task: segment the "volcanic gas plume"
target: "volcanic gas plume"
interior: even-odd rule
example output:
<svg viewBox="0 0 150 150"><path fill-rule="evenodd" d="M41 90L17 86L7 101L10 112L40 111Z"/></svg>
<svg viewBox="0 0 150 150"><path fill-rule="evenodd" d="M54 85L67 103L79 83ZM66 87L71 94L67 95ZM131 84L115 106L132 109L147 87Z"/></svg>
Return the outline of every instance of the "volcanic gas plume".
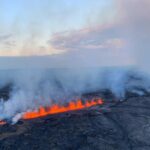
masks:
<svg viewBox="0 0 150 150"><path fill-rule="evenodd" d="M98 95L98 99L94 97L90 98L82 98L88 93L96 92L99 93L104 90L109 90L114 96L114 100L123 100L126 96L126 92L130 91L137 94L142 95L144 94L145 90L149 91L149 81L146 77L139 73L135 70L127 68L126 69L118 68L93 68L89 69L67 69L33 70L11 71L11 77L9 71L3 71L3 74L1 74L1 87L4 87L4 85L7 85L7 98L1 97L0 106L0 120L9 120L13 123L15 123L20 119L27 119L40 117L57 113L61 113L86 108L97 105L101 105L103 102ZM0 123L3 124L3 122Z"/></svg>

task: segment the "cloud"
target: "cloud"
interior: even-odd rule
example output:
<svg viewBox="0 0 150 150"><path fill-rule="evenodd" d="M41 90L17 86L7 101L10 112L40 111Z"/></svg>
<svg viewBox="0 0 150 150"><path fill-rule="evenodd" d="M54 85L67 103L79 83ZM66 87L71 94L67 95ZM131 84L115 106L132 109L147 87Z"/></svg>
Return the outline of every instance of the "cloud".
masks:
<svg viewBox="0 0 150 150"><path fill-rule="evenodd" d="M36 54L40 56L43 55L49 55L48 57L31 57L27 59L23 57L11 59L9 57L1 61L2 67L6 66L10 68L29 68L40 67L53 68L58 67L63 68L70 67L68 68L77 67L92 67L109 66L134 65L134 58L132 58L128 49L125 49L126 45L126 40L124 35L122 34L121 27L117 24L109 24L86 27L79 30L75 30L57 33L53 34L50 40L48 40L48 45L46 48L45 46L37 47L33 44L27 42L26 46L21 51L16 50L15 56L20 52L20 56L25 55L27 56L32 55L32 56ZM53 51L53 55L50 55L52 53ZM7 59L9 59L9 64ZM7 53L10 54L10 52Z"/></svg>
<svg viewBox="0 0 150 150"><path fill-rule="evenodd" d="M48 42L49 45L46 45L47 37L43 37L45 30L43 25L42 27L40 22L34 22L34 20L30 22L27 29L25 28L27 30L20 31L20 24L17 19L14 25L18 34L15 35L16 40L16 44L15 41L11 39L15 37L9 37L6 41L1 44L0 51L1 49L0 55L15 56L15 55L20 56L42 55L46 55L59 54L65 52L76 51L89 50L93 51L94 50L105 50L103 49L109 50L109 51L123 48L124 47L126 42L123 36L120 31L120 29L117 24L112 21L111 24L109 20L105 25L103 21L99 24L101 19L97 19L103 17L103 15L98 13L93 13L96 15L90 14L89 13L84 16L83 20L87 18L91 17L95 19L94 24L96 25L88 25L88 19L84 26L80 29L79 28L75 30L69 30L70 28L66 32L59 32L51 36L50 40ZM66 22L74 21L73 17L70 17L66 19L66 14L64 20L68 21ZM22 39L22 34L20 37L19 34L23 32L27 36ZM44 8L43 10L44 14L48 11ZM56 18L55 16L54 21L61 20ZM79 14L76 14L77 19L79 19ZM41 17L36 15L34 18ZM28 19L30 20L34 19L29 17ZM49 31L48 27L45 31ZM60 30L66 30L66 28L64 28ZM85 9L81 11L84 13ZM77 22L73 24L78 24L78 20ZM111 16L110 12L107 13ZM43 5L39 7L43 8ZM42 23L46 21L44 19ZM99 9L95 12L100 11ZM56 24L61 27L58 23ZM59 27L57 30L60 31ZM5 50L4 52L4 48L5 46Z"/></svg>
<svg viewBox="0 0 150 150"><path fill-rule="evenodd" d="M106 27L98 26L99 27L84 28L80 30L77 30L60 33L54 34L49 42L50 45L59 50L75 50L92 49L90 50L98 49L102 49L107 48L105 49L111 48L109 49L118 48L122 48L125 42L123 38L120 34L119 31L116 26L112 25L106 25Z"/></svg>
<svg viewBox="0 0 150 150"><path fill-rule="evenodd" d="M12 36L12 34L3 34L5 35L0 35L0 42L6 41L7 40L11 38Z"/></svg>
<svg viewBox="0 0 150 150"><path fill-rule="evenodd" d="M4 35L0 35L0 47L4 48L5 49L9 49L15 46L16 44L16 43L12 34L2 34ZM2 53L3 53L3 52L2 51Z"/></svg>
<svg viewBox="0 0 150 150"><path fill-rule="evenodd" d="M117 66L124 65L133 65L134 63L134 58L131 58L131 56L130 52L126 48L126 40L124 34L122 34L121 27L116 23L114 24L109 24L93 26L86 28L85 28L78 30L68 31L54 34L48 42L51 47L56 50L60 51L64 50L64 53L63 53L57 57L61 60L62 60L62 64L64 64L67 66L84 66L88 67L95 66L104 66L119 65Z"/></svg>
<svg viewBox="0 0 150 150"><path fill-rule="evenodd" d="M25 56L34 55L53 55L49 58L59 66L70 66L73 64L85 64L89 67L90 63L95 65L102 64L108 64L112 65L112 61L119 65L123 62L127 64L132 64L136 60L138 65L148 66L146 65L149 64L149 60L150 52L149 53L150 45L149 43L150 39L150 32L149 28L150 24L150 1L146 0L140 1L142 0L114 0L116 3L115 7L117 11L115 19L110 23L90 25L85 25L82 29L70 30L64 32L60 32L53 34L47 43L42 42L38 41L38 34L35 34L35 36L31 36L30 40L24 41L23 46L16 49L7 50L3 51L3 55L16 55L20 56L27 55ZM13 46L14 43L8 40L3 39L10 39L8 35L0 38L4 45ZM79 60L83 63L75 62L76 60ZM53 64L55 67L55 63L50 63ZM72 60L75 60L73 63ZM54 61L55 57L56 61Z"/></svg>

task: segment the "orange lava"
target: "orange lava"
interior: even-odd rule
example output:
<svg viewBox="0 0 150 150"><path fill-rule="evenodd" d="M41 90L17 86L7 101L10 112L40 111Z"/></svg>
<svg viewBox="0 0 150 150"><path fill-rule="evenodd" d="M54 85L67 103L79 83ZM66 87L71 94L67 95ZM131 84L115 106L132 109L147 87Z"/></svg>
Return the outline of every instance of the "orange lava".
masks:
<svg viewBox="0 0 150 150"><path fill-rule="evenodd" d="M38 111L28 112L27 112L23 115L23 119L31 119L45 116L47 115L61 113L71 111L78 110L86 108L97 105L99 105L103 104L103 100L102 99L98 99L98 100L87 101L83 104L81 100L77 100L77 102L69 102L68 106L60 106L56 104L55 104L50 107L44 108L45 107L40 107Z"/></svg>
<svg viewBox="0 0 150 150"><path fill-rule="evenodd" d="M25 112L23 116L22 115L22 119L30 119L42 117L48 115L60 113L71 111L78 110L91 107L92 106L98 105L102 105L103 104L103 100L102 99L98 99L89 101L87 101L83 104L81 100L80 99L75 102L69 102L67 106L61 106L57 104L55 104L49 107L45 107L47 108L41 106L38 110L38 111L29 112ZM0 121L0 125L2 125L6 124L6 122L1 120Z"/></svg>

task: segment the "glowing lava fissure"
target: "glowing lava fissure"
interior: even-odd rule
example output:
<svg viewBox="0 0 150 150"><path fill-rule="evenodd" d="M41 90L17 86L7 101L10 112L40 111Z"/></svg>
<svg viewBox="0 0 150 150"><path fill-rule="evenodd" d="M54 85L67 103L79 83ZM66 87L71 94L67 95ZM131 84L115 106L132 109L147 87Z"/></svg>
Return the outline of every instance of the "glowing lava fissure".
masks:
<svg viewBox="0 0 150 150"><path fill-rule="evenodd" d="M83 104L81 100L80 99L76 101L78 102L68 102L70 103L66 106L60 106L57 104L55 104L49 107L43 108L45 107L40 107L38 111L28 112L27 112L23 115L23 119L31 119L41 117L48 115L54 114L61 113L65 112L78 110L86 108L97 105L99 105L103 104L103 100L102 99L87 101Z"/></svg>
<svg viewBox="0 0 150 150"><path fill-rule="evenodd" d="M87 99L87 101L83 103L81 99L80 99L75 102L71 101L72 102L69 102L67 106L61 106L57 104L53 104L52 106L48 107L42 107L42 106L36 111L25 112L22 117L22 119L29 120L27 119L32 119L42 117L49 115L61 113L66 112L72 111L79 110L86 108L87 108L98 105L102 105L104 103L102 99L95 99L88 101ZM5 123L5 122L0 120L0 125L6 124Z"/></svg>

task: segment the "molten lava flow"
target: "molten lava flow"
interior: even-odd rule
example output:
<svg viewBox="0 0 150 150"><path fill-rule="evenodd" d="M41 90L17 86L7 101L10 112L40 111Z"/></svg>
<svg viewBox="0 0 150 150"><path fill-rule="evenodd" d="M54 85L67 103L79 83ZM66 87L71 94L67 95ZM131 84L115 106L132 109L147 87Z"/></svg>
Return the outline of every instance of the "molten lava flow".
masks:
<svg viewBox="0 0 150 150"><path fill-rule="evenodd" d="M22 119L30 119L42 117L47 115L61 113L71 111L78 110L86 108L97 105L99 105L103 104L103 100L101 99L94 100L88 101L87 101L83 104L81 100L80 99L76 101L78 102L69 102L67 106L61 106L57 104L55 104L49 107L45 107L47 108L41 106L38 110L39 111L28 112L24 113L24 116L23 114ZM3 125L7 123L1 120L0 121L0 125Z"/></svg>
<svg viewBox="0 0 150 150"><path fill-rule="evenodd" d="M86 102L84 105L81 100L77 100L77 102L69 102L68 106L64 107L66 106L60 106L56 104L55 104L50 107L44 108L45 107L40 107L38 111L28 112L27 112L23 115L23 119L31 119L45 116L47 115L61 113L71 111L77 110L90 107L93 106L103 104L103 100L99 99L98 100L87 101Z"/></svg>

